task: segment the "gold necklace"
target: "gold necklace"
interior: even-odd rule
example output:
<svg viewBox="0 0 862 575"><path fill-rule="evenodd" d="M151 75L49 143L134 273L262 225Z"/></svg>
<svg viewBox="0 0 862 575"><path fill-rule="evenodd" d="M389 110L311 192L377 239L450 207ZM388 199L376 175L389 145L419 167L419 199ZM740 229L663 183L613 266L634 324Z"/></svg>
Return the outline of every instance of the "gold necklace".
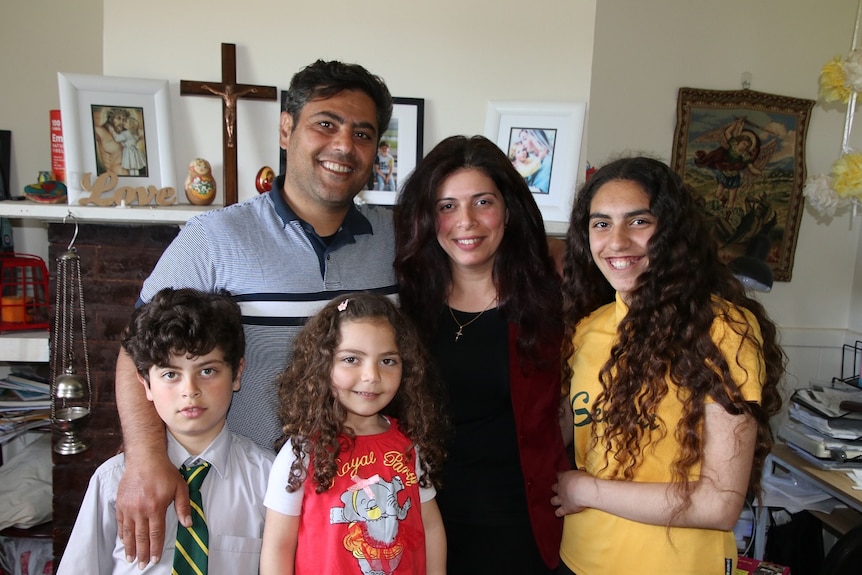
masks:
<svg viewBox="0 0 862 575"><path fill-rule="evenodd" d="M491 307L496 300L496 295L495 298L491 300L487 306L475 316L465 323L463 324L460 323L455 316L451 306L447 305L451 316L453 320L458 326L458 330L455 336L456 343L463 334L463 329L471 324L477 320Z"/></svg>

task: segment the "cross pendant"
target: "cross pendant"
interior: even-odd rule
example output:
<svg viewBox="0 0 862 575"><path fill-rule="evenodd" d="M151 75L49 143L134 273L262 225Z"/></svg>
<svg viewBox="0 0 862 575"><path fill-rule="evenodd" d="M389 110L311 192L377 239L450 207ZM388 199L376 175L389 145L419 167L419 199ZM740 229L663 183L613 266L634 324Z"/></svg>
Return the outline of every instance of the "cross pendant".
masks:
<svg viewBox="0 0 862 575"><path fill-rule="evenodd" d="M457 332L455 338L456 343L462 335L462 329L459 325L459 328Z"/></svg>

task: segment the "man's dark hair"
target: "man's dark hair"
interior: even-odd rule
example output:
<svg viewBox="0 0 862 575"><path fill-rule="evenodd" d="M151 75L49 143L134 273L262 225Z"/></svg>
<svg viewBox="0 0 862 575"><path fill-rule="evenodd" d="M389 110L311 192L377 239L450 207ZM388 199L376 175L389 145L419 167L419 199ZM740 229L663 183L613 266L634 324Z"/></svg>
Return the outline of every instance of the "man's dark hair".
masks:
<svg viewBox="0 0 862 575"><path fill-rule="evenodd" d="M283 111L292 115L294 130L302 110L307 103L312 100L329 98L347 90L357 90L365 93L372 99L376 107L378 140L388 128L393 109L392 97L383 79L370 73L363 67L357 64L347 64L342 62L318 60L296 73L292 79L284 103Z"/></svg>

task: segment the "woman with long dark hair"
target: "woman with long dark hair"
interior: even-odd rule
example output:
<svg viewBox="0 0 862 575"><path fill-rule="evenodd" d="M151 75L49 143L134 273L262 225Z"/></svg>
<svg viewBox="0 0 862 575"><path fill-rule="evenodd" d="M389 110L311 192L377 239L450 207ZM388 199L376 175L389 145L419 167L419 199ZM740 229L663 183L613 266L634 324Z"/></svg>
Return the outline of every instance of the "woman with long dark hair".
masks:
<svg viewBox="0 0 862 575"><path fill-rule="evenodd" d="M395 263L401 306L417 324L428 345L447 392L446 411L454 426L438 501L447 533L449 575L465 573L523 574L552 573L558 563L561 523L549 501L557 472L567 467L559 425L560 386L559 355L562 330L559 278L550 257L541 214L525 182L504 153L486 137L453 136L442 141L419 163L405 184L394 213L397 248Z"/></svg>

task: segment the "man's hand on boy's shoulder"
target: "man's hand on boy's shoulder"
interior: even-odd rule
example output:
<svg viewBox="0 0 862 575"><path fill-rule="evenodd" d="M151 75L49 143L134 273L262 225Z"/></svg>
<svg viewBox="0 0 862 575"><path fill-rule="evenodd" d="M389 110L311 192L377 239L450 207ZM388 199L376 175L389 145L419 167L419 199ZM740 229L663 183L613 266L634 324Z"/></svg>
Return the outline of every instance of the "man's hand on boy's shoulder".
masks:
<svg viewBox="0 0 862 575"><path fill-rule="evenodd" d="M137 464L131 463L126 457L126 469L118 488L116 504L116 513L119 533L126 551L126 559L130 562L136 561L142 568L149 562L157 563L160 559L164 548L166 508L173 502L181 523L191 527L191 511L188 493L188 486L177 469L163 452L161 457L149 457Z"/></svg>

